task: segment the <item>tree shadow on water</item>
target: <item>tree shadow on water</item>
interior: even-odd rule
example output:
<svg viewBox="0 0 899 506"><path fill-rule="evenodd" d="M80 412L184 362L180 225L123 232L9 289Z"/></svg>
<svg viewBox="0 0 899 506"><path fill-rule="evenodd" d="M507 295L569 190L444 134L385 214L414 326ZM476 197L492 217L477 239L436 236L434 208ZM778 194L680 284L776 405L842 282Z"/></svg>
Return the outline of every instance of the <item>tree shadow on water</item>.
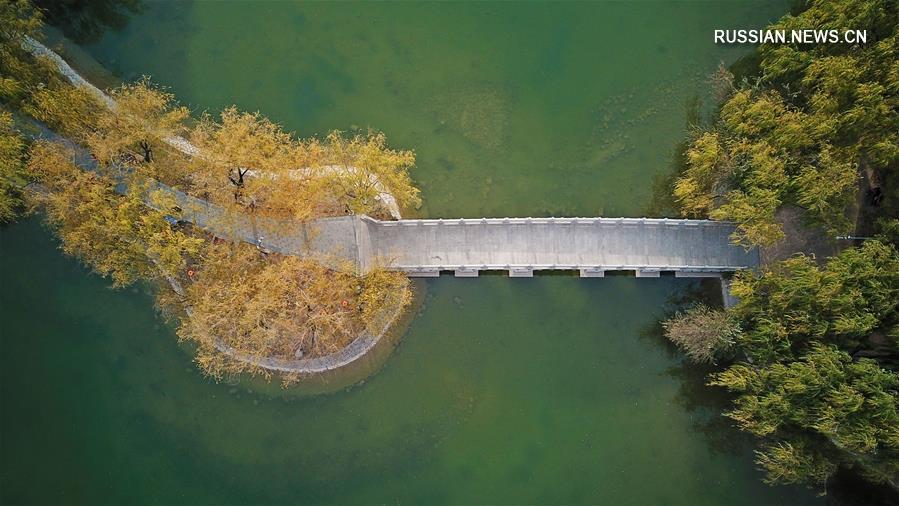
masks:
<svg viewBox="0 0 899 506"><path fill-rule="evenodd" d="M640 330L639 337L657 347L663 349L669 358L678 359L678 363L666 369L662 374L677 380L678 388L675 400L690 416L692 423L692 430L702 435L712 452L729 455L741 455L753 444L753 438L737 429L729 418L722 415L730 409L732 396L722 388L708 386L709 375L723 369L728 363L710 364L697 364L692 362L672 343L665 337L662 322L671 317L676 313L700 302L712 307L720 307L720 287L717 280L709 278L702 280L672 294L662 316Z"/></svg>
<svg viewBox="0 0 899 506"><path fill-rule="evenodd" d="M77 43L85 43L97 41L107 29L120 30L124 28L132 15L140 14L143 9L143 0L35 0L35 4L44 12L46 21L63 31L65 36Z"/></svg>
<svg viewBox="0 0 899 506"><path fill-rule="evenodd" d="M652 195L645 212L647 216L657 217L680 218L680 206L674 198L673 191L676 180L687 170L686 153L691 143L691 135L687 135L684 139L675 145L667 170L653 176L652 181ZM699 96L693 95L686 100L685 107L685 123L688 131L693 131L703 123L702 113L703 103Z"/></svg>

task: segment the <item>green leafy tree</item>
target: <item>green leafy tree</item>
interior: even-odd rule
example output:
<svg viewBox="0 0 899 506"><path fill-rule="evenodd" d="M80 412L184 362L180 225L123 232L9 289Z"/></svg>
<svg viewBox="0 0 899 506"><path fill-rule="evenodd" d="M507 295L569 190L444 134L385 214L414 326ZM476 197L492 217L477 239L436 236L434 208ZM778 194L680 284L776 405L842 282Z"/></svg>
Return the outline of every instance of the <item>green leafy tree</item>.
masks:
<svg viewBox="0 0 899 506"><path fill-rule="evenodd" d="M756 456L756 461L766 474L765 483L773 484L824 483L838 468L837 459L828 456L826 452L822 451L818 442L814 441L808 441L809 438L797 437L790 441L779 441L765 445L763 449L755 452Z"/></svg>
<svg viewBox="0 0 899 506"><path fill-rule="evenodd" d="M781 201L776 190L754 188L748 192L736 190L727 193L727 202L710 213L711 218L718 220L735 221L738 225L733 237L736 242L751 245L767 245L775 243L784 237L782 226L775 221L775 213Z"/></svg>
<svg viewBox="0 0 899 506"><path fill-rule="evenodd" d="M687 167L684 175L676 181L674 188L674 196L680 204L685 215L696 216L705 216L714 206L715 199L718 195L718 188L722 179L729 175L730 167L727 157L727 151L722 145L719 134L712 132L703 132L686 151Z"/></svg>
<svg viewBox="0 0 899 506"><path fill-rule="evenodd" d="M847 234L852 225L846 214L855 206L859 166L882 172L894 172L899 164L899 34L899 8L893 0L813 0L799 14L786 16L769 28L789 30L817 29L866 29L869 39L868 44L790 44L762 45L759 49L761 77L757 82L740 84L725 98L713 128L696 136L687 154L687 169L675 184L674 191L684 215L707 215L715 219L736 221L739 228L734 240L749 245L770 245L783 238L777 219L777 208L788 203L803 208L810 224L823 226L829 235Z"/></svg>
<svg viewBox="0 0 899 506"><path fill-rule="evenodd" d="M791 358L805 349L812 340L830 341L847 351L854 351L874 329L896 323L899 300L899 255L892 246L876 241L867 241L862 247L848 249L829 260L823 269L818 267L810 257L798 256L779 263L759 276L751 273L740 273L730 289L740 301L734 310L743 324L744 331L739 340L740 346L754 362L767 363L783 358Z"/></svg>
<svg viewBox="0 0 899 506"><path fill-rule="evenodd" d="M773 29L798 30L813 28L825 30L832 29L841 31L848 28L866 30L869 37L869 47L855 48L845 44L773 44L760 46L761 66L764 78L773 83L782 85L796 82L801 79L805 70L816 60L823 57L870 50L870 41L880 41L887 40L895 34L897 10L895 3L891 0L843 0L838 2L825 0L811 0L800 14L785 16L769 27Z"/></svg>
<svg viewBox="0 0 899 506"><path fill-rule="evenodd" d="M790 441L791 435L809 433L819 436L819 441L833 446L837 454L850 463L878 470L884 476L894 476L899 469L899 375L881 368L874 360L862 359L855 361L846 353L833 346L814 344L802 358L796 361L759 367L749 364L737 364L714 376L711 385L724 387L738 395L732 410L726 414L743 429L757 436L781 441L759 452L759 462L767 472L770 481L789 483L801 481L821 482L835 471L836 463L820 454L810 454L801 438L795 444Z"/></svg>
<svg viewBox="0 0 899 506"><path fill-rule="evenodd" d="M816 166L808 165L803 166L794 180L797 203L808 210L812 219L826 226L828 233L835 235L850 228L851 224L842 210L850 207L859 178L856 163L840 161L828 147L820 152Z"/></svg>

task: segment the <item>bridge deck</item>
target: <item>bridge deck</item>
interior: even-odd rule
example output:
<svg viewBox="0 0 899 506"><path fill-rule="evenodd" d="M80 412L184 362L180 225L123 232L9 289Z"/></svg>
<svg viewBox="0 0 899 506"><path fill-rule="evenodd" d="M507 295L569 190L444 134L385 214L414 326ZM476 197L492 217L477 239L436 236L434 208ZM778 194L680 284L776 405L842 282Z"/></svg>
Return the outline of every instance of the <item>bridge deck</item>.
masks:
<svg viewBox="0 0 899 506"><path fill-rule="evenodd" d="M420 272L425 275L441 270L473 271L488 269L530 270L553 269L664 271L709 272L724 272L756 267L759 261L756 249L748 251L730 243L729 237L734 229L732 224L699 220L579 218L525 218L438 220L403 220L392 222L379 222L366 217L361 220L366 224L370 240L369 251L360 256L387 262L393 268L414 274Z"/></svg>

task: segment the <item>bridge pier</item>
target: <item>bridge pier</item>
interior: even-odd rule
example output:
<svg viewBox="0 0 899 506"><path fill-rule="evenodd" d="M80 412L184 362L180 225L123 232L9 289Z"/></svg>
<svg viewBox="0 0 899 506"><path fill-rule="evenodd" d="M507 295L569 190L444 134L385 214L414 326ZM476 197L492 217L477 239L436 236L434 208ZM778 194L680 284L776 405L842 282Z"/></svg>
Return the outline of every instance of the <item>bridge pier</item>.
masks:
<svg viewBox="0 0 899 506"><path fill-rule="evenodd" d="M724 309L729 309L737 304L739 300L731 294L730 289L732 279L721 276L721 286L723 302Z"/></svg>
<svg viewBox="0 0 899 506"><path fill-rule="evenodd" d="M675 271L675 276L679 278L720 278L722 274L718 272L696 271L682 271L678 270L680 271Z"/></svg>
<svg viewBox="0 0 899 506"><path fill-rule="evenodd" d="M417 270L412 270L406 272L409 277L440 277L440 269L419 269Z"/></svg>
<svg viewBox="0 0 899 506"><path fill-rule="evenodd" d="M636 277L641 278L656 278L660 277L660 270L637 269L635 272Z"/></svg>
<svg viewBox="0 0 899 506"><path fill-rule="evenodd" d="M456 269L454 272L455 277L478 277L479 273L478 269L474 268L463 268L459 269Z"/></svg>
<svg viewBox="0 0 899 506"><path fill-rule="evenodd" d="M528 278L533 277L533 268L525 267L516 267L509 269L509 277L513 277Z"/></svg>
<svg viewBox="0 0 899 506"><path fill-rule="evenodd" d="M583 268L579 269L580 278L593 278L604 277L605 270L598 268Z"/></svg>

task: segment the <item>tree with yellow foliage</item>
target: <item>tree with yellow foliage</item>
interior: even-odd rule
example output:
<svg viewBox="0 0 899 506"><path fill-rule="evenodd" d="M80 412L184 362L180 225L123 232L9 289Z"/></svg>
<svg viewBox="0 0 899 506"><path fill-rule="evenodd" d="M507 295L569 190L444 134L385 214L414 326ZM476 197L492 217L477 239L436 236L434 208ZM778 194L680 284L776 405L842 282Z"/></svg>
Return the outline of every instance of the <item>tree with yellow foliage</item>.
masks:
<svg viewBox="0 0 899 506"><path fill-rule="evenodd" d="M418 190L412 185L408 170L414 162L413 152L389 149L384 134L376 133L346 137L335 131L322 140L315 139L299 140L257 113L240 112L232 107L222 112L220 122L208 115L203 117L191 135L191 142L200 150L190 166L194 194L236 211L276 217L303 220L321 216L364 213L386 215L384 196L389 194L401 208L419 203Z"/></svg>
<svg viewBox="0 0 899 506"><path fill-rule="evenodd" d="M251 359L276 358L289 360L327 355L345 347L363 333L377 327L385 307L403 307L411 298L408 279L400 273L376 271L363 277L357 276L349 269L332 270L312 260L263 253L244 243L223 243L211 247L203 258L198 273L191 279L186 292L185 305L190 308L189 316L183 319L178 331L181 338L197 343L200 349L198 362L207 373L215 377L254 369ZM219 352L222 347L232 350L229 355Z"/></svg>
<svg viewBox="0 0 899 506"><path fill-rule="evenodd" d="M50 66L38 64L22 46L22 41L27 37L36 37L42 24L41 13L26 0L2 0L0 4L0 99L7 103L18 105L27 98L31 91L53 75Z"/></svg>
<svg viewBox="0 0 899 506"><path fill-rule="evenodd" d="M85 141L96 158L102 163L110 163L117 160L125 152L139 150L144 164L154 162L154 151L166 145L166 139L182 134L186 129L183 122L190 116L187 108L176 104L174 95L155 86L146 78L135 83L126 84L111 91L111 97L115 103L115 108L104 108L93 123L94 129Z"/></svg>
<svg viewBox="0 0 899 506"><path fill-rule="evenodd" d="M147 206L144 200L151 200L157 209L171 209L170 213L177 214L170 197L157 191L145 196L140 181L133 181L126 195L116 194L114 181L103 175L84 171L73 163L71 153L61 144L50 142L37 142L32 148L28 166L29 173L48 190L38 198L45 205L48 222L55 228L61 239L63 252L79 258L101 275L110 277L115 287L127 286L141 279L152 279L160 275L177 276L186 266L188 257L198 254L205 241L172 227L166 219L167 214Z"/></svg>
<svg viewBox="0 0 899 506"><path fill-rule="evenodd" d="M105 107L86 89L59 82L34 90L22 108L25 113L45 123L55 131L77 142L85 143L96 127L98 118Z"/></svg>
<svg viewBox="0 0 899 506"><path fill-rule="evenodd" d="M26 181L24 170L24 160L25 144L23 138L12 128L12 115L4 111L0 111L0 225L14 220L25 205L21 189Z"/></svg>
<svg viewBox="0 0 899 506"><path fill-rule="evenodd" d="M220 122L208 115L203 116L191 134L191 141L199 151L190 164L193 194L238 212L258 214L303 220L314 217L315 196L307 183L309 178L302 174L291 177L290 170L296 168L301 156L299 145L292 136L258 113L245 113L231 107L223 110Z"/></svg>
<svg viewBox="0 0 899 506"><path fill-rule="evenodd" d="M319 164L329 167L336 166L343 170L333 170L321 171L321 176L329 182L328 186L334 193L333 197L346 204L349 210L355 214L374 214L383 213L382 193L392 195L400 209L420 204L419 191L412 183L408 170L414 163L415 157L412 151L393 150L387 147L386 137L383 133L371 132L365 135L358 134L348 138L336 131L329 134L321 146L323 153Z"/></svg>

